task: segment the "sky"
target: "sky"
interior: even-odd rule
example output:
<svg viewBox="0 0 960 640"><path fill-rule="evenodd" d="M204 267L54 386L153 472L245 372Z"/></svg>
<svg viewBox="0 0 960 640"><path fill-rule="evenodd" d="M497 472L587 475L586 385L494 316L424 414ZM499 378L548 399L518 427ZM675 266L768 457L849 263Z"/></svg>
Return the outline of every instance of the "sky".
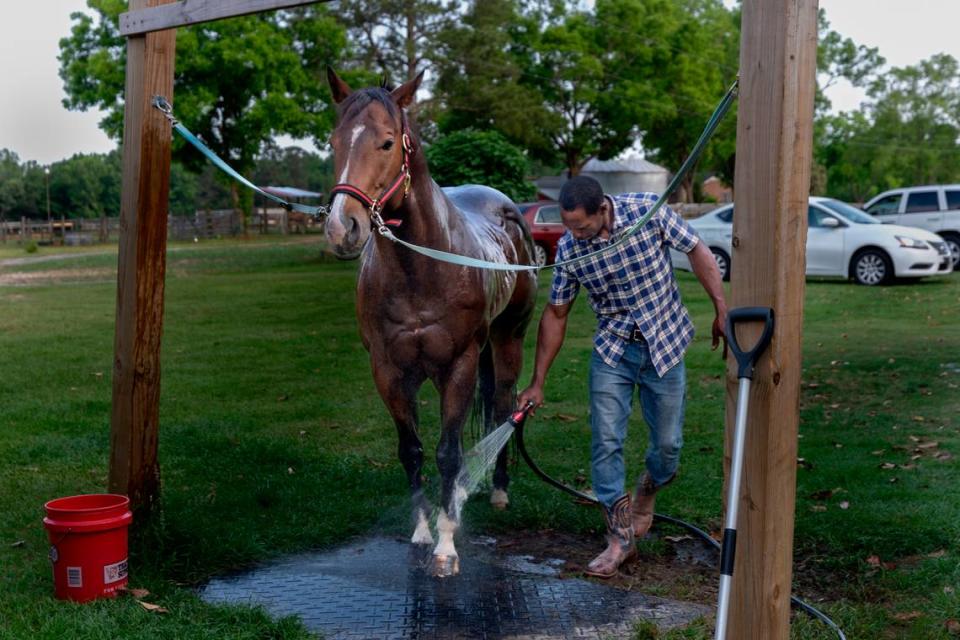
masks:
<svg viewBox="0 0 960 640"><path fill-rule="evenodd" d="M97 127L102 115L96 111L72 112L63 107L63 84L58 75L59 39L69 34L71 12L85 10L85 0L39 0L32 2L8 2L4 20L0 22L0 60L3 66L4 91L0 92L0 147L14 150L22 161L31 160L46 164L80 153L107 152L116 146ZM833 29L861 44L878 48L891 66L912 65L938 52L946 52L960 59L960 38L956 37L956 25L960 23L960 0L821 0L820 5L825 11ZM862 92L839 82L828 94L837 110L856 109L863 97Z"/></svg>

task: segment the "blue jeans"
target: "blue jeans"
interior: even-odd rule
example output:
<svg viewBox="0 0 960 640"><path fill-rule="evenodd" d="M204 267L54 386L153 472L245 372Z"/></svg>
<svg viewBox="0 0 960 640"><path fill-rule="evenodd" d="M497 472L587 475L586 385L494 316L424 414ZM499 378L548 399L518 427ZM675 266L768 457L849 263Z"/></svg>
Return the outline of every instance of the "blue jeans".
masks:
<svg viewBox="0 0 960 640"><path fill-rule="evenodd" d="M591 358L589 387L590 391L592 439L591 454L591 472L594 491L602 504L610 508L616 500L625 494L625 472L623 446L632 409L634 388L638 386L641 409L650 434L646 457L646 470L657 487L670 480L677 471L682 443L682 428L684 416L686 378L683 360L660 378L653 365L645 342L630 342L617 366L609 367L594 350Z"/></svg>

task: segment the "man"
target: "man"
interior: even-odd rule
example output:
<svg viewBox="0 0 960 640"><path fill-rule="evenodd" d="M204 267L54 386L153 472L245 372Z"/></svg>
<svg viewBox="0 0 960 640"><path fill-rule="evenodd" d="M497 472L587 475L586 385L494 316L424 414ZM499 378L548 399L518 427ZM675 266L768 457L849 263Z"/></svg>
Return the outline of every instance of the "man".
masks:
<svg viewBox="0 0 960 640"><path fill-rule="evenodd" d="M714 350L723 336L727 310L720 274L713 255L687 223L666 205L622 245L555 271L549 300L539 325L534 369L530 386L519 394L519 405L543 406L545 377L563 342L569 312L581 286L585 288L598 321L589 373L592 439L591 472L593 489L605 512L608 547L588 565L587 574L605 578L614 576L623 562L636 554L634 539L646 534L653 521L655 493L673 479L679 466L684 408L685 384L684 354L693 336L693 326L682 303L669 256L669 247L687 253L695 274L715 306L716 314L712 329ZM562 221L568 232L558 242L557 263L599 251L625 237L625 231L639 220L656 202L656 194L634 193L612 197L604 194L596 179L578 176L565 183L559 195ZM632 503L626 491L623 447L634 389L638 387L642 411L650 433L644 474L640 477Z"/></svg>

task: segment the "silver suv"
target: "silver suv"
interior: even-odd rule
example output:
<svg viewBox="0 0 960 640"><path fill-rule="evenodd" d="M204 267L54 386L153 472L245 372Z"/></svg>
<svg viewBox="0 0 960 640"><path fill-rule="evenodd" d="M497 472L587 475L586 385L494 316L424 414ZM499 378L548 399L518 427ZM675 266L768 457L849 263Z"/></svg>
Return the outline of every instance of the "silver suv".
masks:
<svg viewBox="0 0 960 640"><path fill-rule="evenodd" d="M954 269L960 269L960 184L956 185L935 185L896 189L882 193L866 203L863 210L883 222L922 228L938 234L945 240L950 250Z"/></svg>

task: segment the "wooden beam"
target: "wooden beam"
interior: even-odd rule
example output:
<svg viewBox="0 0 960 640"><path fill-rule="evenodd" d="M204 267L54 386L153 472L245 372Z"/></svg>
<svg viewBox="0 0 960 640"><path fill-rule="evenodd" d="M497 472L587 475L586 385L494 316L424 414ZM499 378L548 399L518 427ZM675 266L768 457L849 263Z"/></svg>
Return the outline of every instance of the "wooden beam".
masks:
<svg viewBox="0 0 960 640"><path fill-rule="evenodd" d="M226 18L325 2L330 0L182 0L148 8L134 9L131 2L131 10L120 15L119 26L121 35L129 37L155 31L201 23Z"/></svg>
<svg viewBox="0 0 960 640"><path fill-rule="evenodd" d="M742 16L741 73L738 121L731 296L733 306L769 306L775 310L776 325L773 341L757 367L751 391L738 525L738 545L732 583L728 638L743 640L788 640L796 483L796 469L807 214L812 152L812 128L817 46L817 0L744 0ZM727 436L726 459L728 470L738 385L735 364L727 367ZM744 346L755 344L760 327L746 327L739 335Z"/></svg>
<svg viewBox="0 0 960 640"><path fill-rule="evenodd" d="M159 426L160 356L164 299L167 218L172 134L169 122L150 105L153 95L163 95L172 101L176 30L170 30L128 38L127 53L120 234L118 272L109 491L129 496L135 509L140 512L149 511L159 495L159 464L157 454ZM130 6L135 9L160 4L171 0L131 0Z"/></svg>

